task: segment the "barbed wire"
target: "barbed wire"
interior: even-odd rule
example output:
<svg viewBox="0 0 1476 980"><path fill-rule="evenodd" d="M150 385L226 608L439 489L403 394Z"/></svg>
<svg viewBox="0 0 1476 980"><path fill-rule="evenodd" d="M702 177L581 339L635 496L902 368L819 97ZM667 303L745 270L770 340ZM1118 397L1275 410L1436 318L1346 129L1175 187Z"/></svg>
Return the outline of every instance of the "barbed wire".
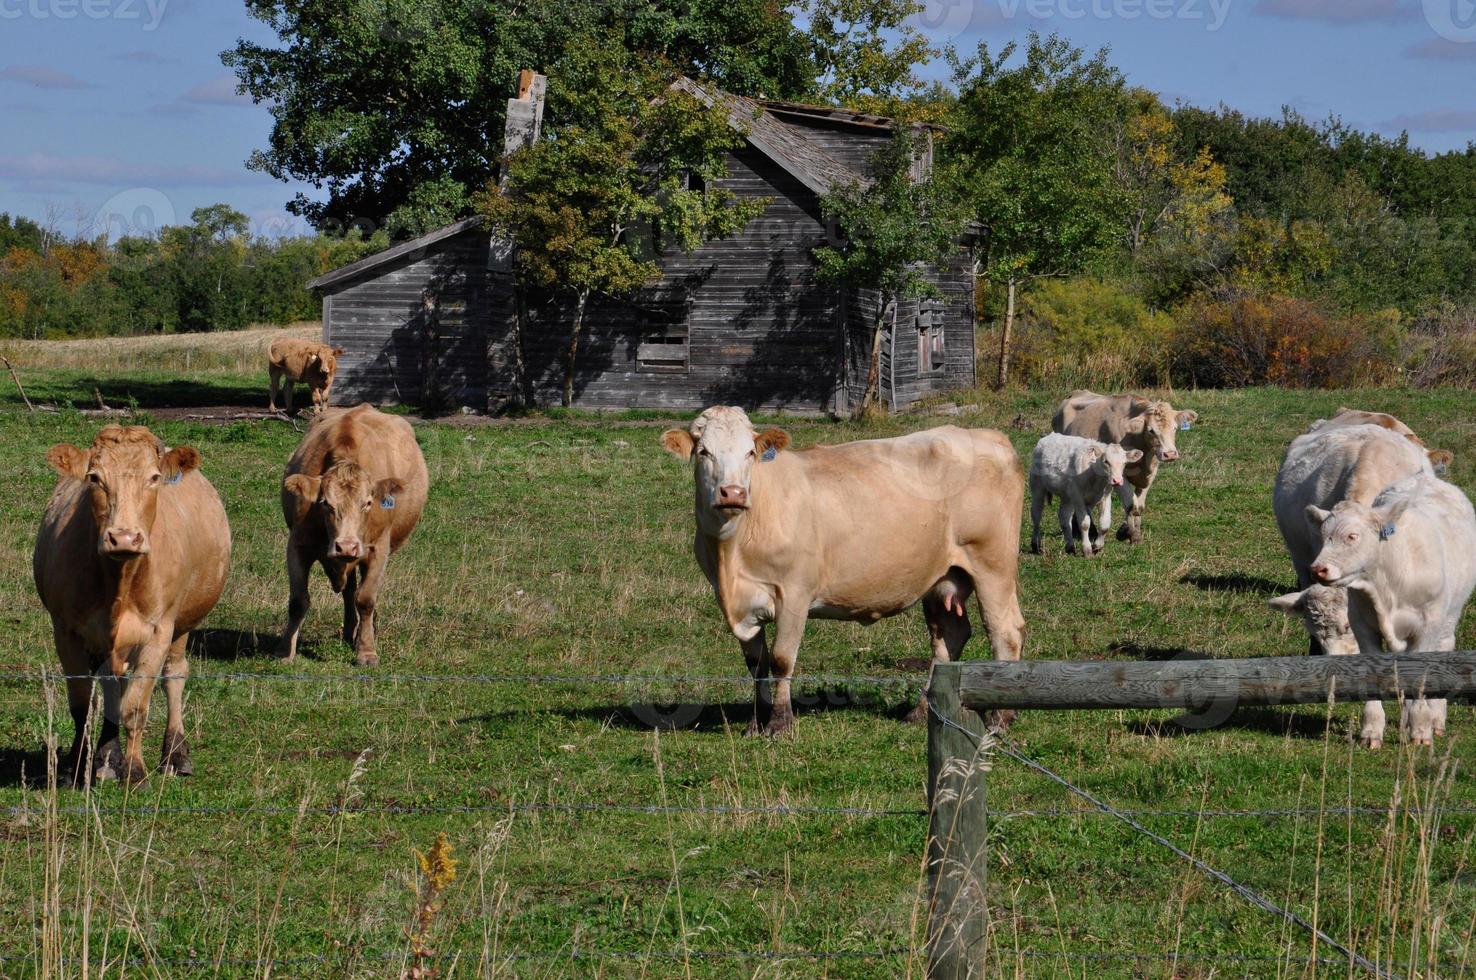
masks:
<svg viewBox="0 0 1476 980"><path fill-rule="evenodd" d="M186 681L191 685L203 682L252 682L256 681L298 683L388 683L533 684L565 686L628 684L657 686L687 684L753 685L756 679L747 675L634 675L610 674L578 675L538 674L445 674L364 672L352 674L330 675L303 673L238 672L200 672L192 670ZM925 675L895 675L857 676L816 674L791 676L790 683L853 686L922 685ZM0 682L62 682L70 680L112 680L113 674L67 674L42 671L0 671ZM119 676L118 680L146 679L156 681L169 680L168 675L130 674Z"/></svg>
<svg viewBox="0 0 1476 980"><path fill-rule="evenodd" d="M1353 963L1379 977L1397 980L1395 976L1335 939L1317 926L1296 913L1281 907L1265 896L1149 829L1132 817L1116 809L1087 790L1076 785L1023 753L1006 738L1000 736L991 740L990 749L1001 753L1055 782L1103 812L1114 817L1136 831L1189 863L1206 875L1226 886L1252 904L1281 918L1305 931L1330 948L1336 950ZM928 702L929 713L942 724L963 734L976 745L982 747L985 739L937 711L931 698Z"/></svg>

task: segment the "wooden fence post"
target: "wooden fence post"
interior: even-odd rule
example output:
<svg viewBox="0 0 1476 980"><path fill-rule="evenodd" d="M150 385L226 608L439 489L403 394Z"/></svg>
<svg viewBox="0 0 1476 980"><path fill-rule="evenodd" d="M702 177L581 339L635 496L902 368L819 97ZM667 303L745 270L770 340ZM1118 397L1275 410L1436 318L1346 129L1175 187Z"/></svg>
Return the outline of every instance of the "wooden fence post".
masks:
<svg viewBox="0 0 1476 980"><path fill-rule="evenodd" d="M928 980L969 980L985 976L988 922L986 895L987 737L982 716L961 706L959 696L960 664L935 664L929 687L929 736L928 939Z"/></svg>

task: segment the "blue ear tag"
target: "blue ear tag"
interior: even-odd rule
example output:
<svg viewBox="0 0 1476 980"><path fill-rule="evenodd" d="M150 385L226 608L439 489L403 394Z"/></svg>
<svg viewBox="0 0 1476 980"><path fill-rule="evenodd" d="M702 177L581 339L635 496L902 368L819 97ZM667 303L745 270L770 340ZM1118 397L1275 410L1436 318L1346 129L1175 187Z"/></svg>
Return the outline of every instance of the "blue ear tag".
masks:
<svg viewBox="0 0 1476 980"><path fill-rule="evenodd" d="M163 482L169 485L179 484L184 475L183 471L179 471Z"/></svg>
<svg viewBox="0 0 1476 980"><path fill-rule="evenodd" d="M1395 534L1396 528L1395 523L1387 523L1380 528L1379 537L1380 541L1386 541Z"/></svg>
<svg viewBox="0 0 1476 980"><path fill-rule="evenodd" d="M394 495L388 495L380 500L380 506L384 509L393 509L395 506L395 501L396 499Z"/></svg>
<svg viewBox="0 0 1476 980"><path fill-rule="evenodd" d="M1187 431L1192 428L1192 424L1189 420L1185 420L1179 423L1179 429L1182 431Z"/></svg>
<svg viewBox="0 0 1476 980"><path fill-rule="evenodd" d="M761 461L766 462L771 462L777 458L778 449L772 446L765 450L761 458Z"/></svg>

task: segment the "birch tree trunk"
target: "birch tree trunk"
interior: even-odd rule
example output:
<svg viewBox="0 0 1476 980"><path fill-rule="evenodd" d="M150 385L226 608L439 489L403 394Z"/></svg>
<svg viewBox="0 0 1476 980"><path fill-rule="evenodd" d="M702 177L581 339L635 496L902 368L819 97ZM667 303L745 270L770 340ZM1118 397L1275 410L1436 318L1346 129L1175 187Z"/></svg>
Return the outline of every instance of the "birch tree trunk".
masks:
<svg viewBox="0 0 1476 980"><path fill-rule="evenodd" d="M888 295L884 293L879 297L879 311L874 325L867 379L860 407L856 413L858 417L866 413L879 400L880 358L883 332L886 324L887 309L890 301Z"/></svg>
<svg viewBox="0 0 1476 980"><path fill-rule="evenodd" d="M1013 325L1016 301L1016 278L1012 275L1007 280L1007 301L1005 319L1001 339L997 388L1004 389L1008 383Z"/></svg>

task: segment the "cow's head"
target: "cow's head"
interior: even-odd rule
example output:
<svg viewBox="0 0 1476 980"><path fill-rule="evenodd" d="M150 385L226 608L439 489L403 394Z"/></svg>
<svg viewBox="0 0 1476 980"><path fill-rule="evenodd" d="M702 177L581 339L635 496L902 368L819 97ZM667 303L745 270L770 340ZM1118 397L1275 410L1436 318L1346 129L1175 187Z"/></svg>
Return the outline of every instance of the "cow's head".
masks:
<svg viewBox="0 0 1476 980"><path fill-rule="evenodd" d="M1182 427L1186 427L1198 419L1197 413L1192 411L1175 411L1167 401L1150 402L1148 410L1128 421L1126 434L1143 434L1149 451L1160 462L1178 461L1180 454L1176 443L1177 431Z"/></svg>
<svg viewBox="0 0 1476 980"><path fill-rule="evenodd" d="M670 429L662 434L663 448L680 459L693 461L699 519L705 530L715 534L748 509L753 467L769 451L781 451L789 445L789 434L777 429L756 432L742 408L718 406L707 409L694 420L688 430Z"/></svg>
<svg viewBox="0 0 1476 980"><path fill-rule="evenodd" d="M325 346L316 349L308 358L304 368L304 380L310 383L315 383L325 386L330 385L336 371L336 359L344 353L343 348L329 348Z"/></svg>
<svg viewBox="0 0 1476 980"><path fill-rule="evenodd" d="M1353 655L1359 652L1358 644L1350 624L1348 614L1348 594L1346 589L1322 585L1314 585L1300 592L1292 593L1268 600L1268 605L1287 614L1301 617L1310 636L1318 642L1324 652L1330 655Z"/></svg>
<svg viewBox="0 0 1476 980"><path fill-rule="evenodd" d="M1117 444L1105 444L1087 448L1090 468L1107 480L1112 487L1121 487L1124 481L1124 470L1127 465L1138 462L1144 457L1143 451L1137 449L1127 450Z"/></svg>
<svg viewBox="0 0 1476 980"><path fill-rule="evenodd" d="M318 478L298 473L288 476L282 485L296 498L298 521L316 521L327 542L327 557L342 561L358 560L366 555L368 547L382 535L388 526L397 497L404 489L400 479L390 478L373 481L357 463L339 460Z"/></svg>
<svg viewBox="0 0 1476 980"><path fill-rule="evenodd" d="M108 425L98 433L89 451L67 444L52 446L46 459L61 476L88 482L88 499L99 533L98 554L121 561L148 554L151 550L150 536L153 530L160 487L177 483L187 472L199 466L199 452L187 446L166 450L163 443L146 427Z"/></svg>
<svg viewBox="0 0 1476 980"><path fill-rule="evenodd" d="M1359 578L1378 561L1381 547L1397 533L1399 521L1408 503L1407 498L1399 497L1389 504L1374 507L1353 501L1340 501L1330 512L1310 504L1305 511L1307 519L1313 526L1321 530L1322 547L1309 569L1320 583L1332 585L1348 585Z"/></svg>
<svg viewBox="0 0 1476 980"><path fill-rule="evenodd" d="M1452 451L1440 449L1426 449L1426 456L1436 476L1444 477L1448 472L1450 466L1453 462L1454 458Z"/></svg>

